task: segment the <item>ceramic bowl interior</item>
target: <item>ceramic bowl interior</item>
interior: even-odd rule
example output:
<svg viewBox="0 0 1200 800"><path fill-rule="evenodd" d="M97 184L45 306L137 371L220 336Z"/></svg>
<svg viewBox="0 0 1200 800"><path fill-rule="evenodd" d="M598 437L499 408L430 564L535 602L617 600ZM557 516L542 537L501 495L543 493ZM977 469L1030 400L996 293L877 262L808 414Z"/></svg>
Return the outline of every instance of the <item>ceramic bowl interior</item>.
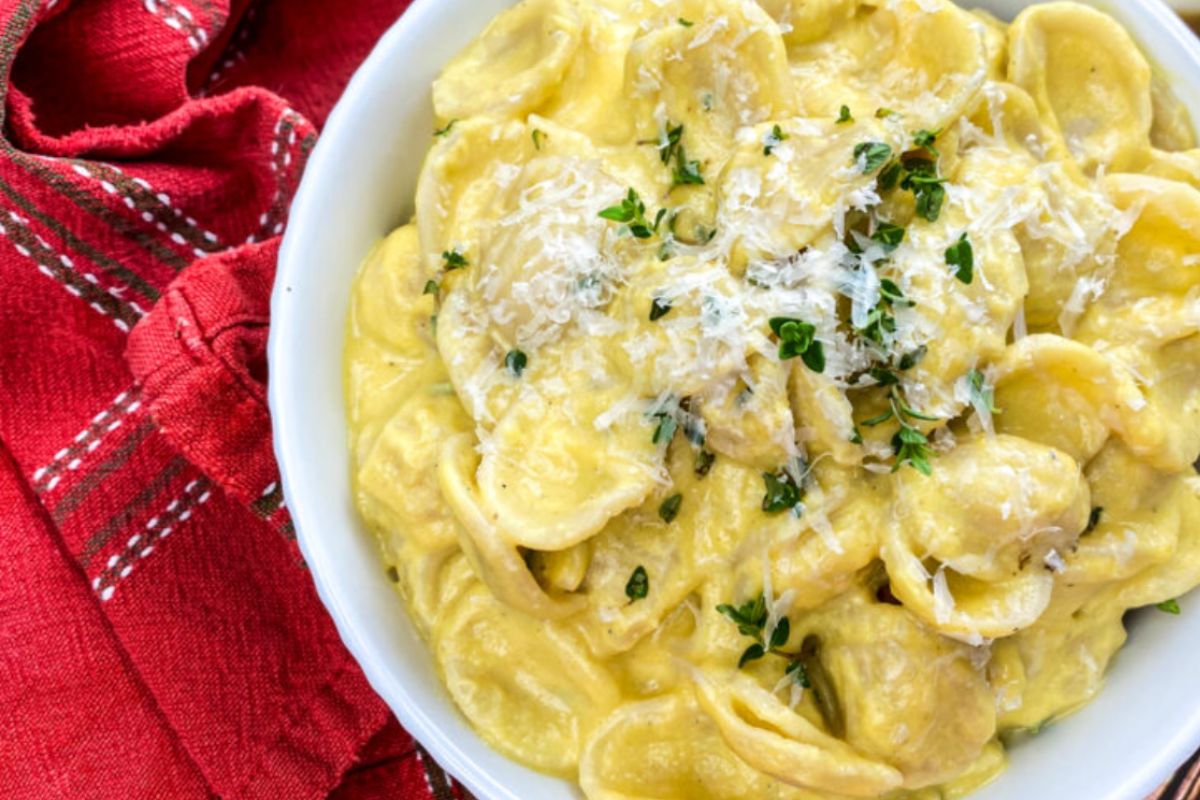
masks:
<svg viewBox="0 0 1200 800"><path fill-rule="evenodd" d="M429 655L384 573L375 543L359 523L351 500L341 364L343 329L352 279L361 260L376 241L411 216L416 177L433 128L429 86L444 64L512 0L418 0L381 40L357 73L324 129L295 199L281 255L272 305L270 402L285 493L313 579L344 640L377 691L435 758L482 800L564 800L580 796L570 784L535 773L493 752L468 726L442 688ZM1200 692L1193 677L1200 658L1200 609L1185 605L1182 617L1143 612L1132 616L1129 643L1116 659L1105 691L1087 708L1013 750L1010 770L996 783L975 795L975 800L1077 798L1092 800L1140 800L1200 743ZM1116 15L1133 31L1187 104L1195 120L1200 120L1200 45L1160 0L1097 0L1093 4ZM1030 3L1017 0L974 0L1007 19Z"/></svg>

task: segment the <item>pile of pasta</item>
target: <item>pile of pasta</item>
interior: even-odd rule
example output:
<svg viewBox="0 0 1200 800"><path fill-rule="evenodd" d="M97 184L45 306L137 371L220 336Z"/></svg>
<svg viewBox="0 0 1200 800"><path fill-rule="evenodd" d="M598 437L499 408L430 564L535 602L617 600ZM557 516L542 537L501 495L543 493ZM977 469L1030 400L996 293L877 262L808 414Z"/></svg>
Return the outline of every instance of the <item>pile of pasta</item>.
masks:
<svg viewBox="0 0 1200 800"><path fill-rule="evenodd" d="M958 797L994 777L1005 765L1005 744L1088 702L1125 637L1126 610L1155 604L1177 613L1175 599L1200 581L1200 310L1200 157L1186 113L1118 22L1080 3L1034 4L1010 24L941 0L525 0L498 17L433 83L437 128L418 186L414 218L383 241L363 265L350 308L345 370L357 502L459 709L494 748L541 771L578 780L589 799Z"/></svg>

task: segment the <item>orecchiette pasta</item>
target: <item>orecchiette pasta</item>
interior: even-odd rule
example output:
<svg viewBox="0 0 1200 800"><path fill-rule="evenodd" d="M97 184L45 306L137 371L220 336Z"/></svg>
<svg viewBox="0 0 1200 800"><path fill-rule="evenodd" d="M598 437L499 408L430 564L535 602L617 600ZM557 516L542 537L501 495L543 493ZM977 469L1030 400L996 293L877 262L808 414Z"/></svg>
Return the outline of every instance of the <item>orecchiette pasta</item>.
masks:
<svg viewBox="0 0 1200 800"><path fill-rule="evenodd" d="M1109 16L1071 1L1034 5L1010 23L937 0L522 0L496 19L433 83L437 130L418 181L414 218L385 239L361 266L347 322L345 381L355 500L458 708L500 753L579 783L588 800L927 800L964 796L1004 768L1006 743L1072 711L1098 693L1132 608L1171 602L1200 583L1200 251L1200 157L1189 116L1125 30Z"/></svg>

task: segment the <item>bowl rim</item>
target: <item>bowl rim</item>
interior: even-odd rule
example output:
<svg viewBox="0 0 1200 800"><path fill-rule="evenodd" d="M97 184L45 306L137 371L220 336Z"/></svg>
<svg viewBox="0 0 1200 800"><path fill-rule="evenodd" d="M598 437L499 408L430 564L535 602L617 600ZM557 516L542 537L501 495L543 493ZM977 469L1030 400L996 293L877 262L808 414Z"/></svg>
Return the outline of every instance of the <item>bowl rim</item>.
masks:
<svg viewBox="0 0 1200 800"><path fill-rule="evenodd" d="M406 729L446 771L475 795L488 800L527 800L503 784L433 720L417 690L395 679L390 667L374 656L369 636L343 601L326 566L313 557L314 545L306 534L307 498L294 496L288 466L304 456L292 447L294 437L280 433L294 427L284 394L287 382L279 378L288 342L284 320L290 319L284 287L298 268L302 236L294 232L320 220L316 186L339 157L335 145L354 129L351 123L372 87L378 80L390 53L443 9L442 0L414 0L377 40L366 59L358 66L328 117L293 196L280 250L270 304L270 325L267 348L269 375L267 401L273 428L273 446L283 492L292 515L298 547L309 568L318 596L333 620L337 633L363 672L370 685ZM1115 790L1131 800L1143 798L1200 747L1200 702L1188 725L1179 728L1152 759ZM1137 11L1192 58L1200 74L1200 40L1164 0L1137 0ZM1123 0L1083 0L1106 11ZM981 0L950 0L966 7L976 7ZM1191 107L1196 126L1200 130L1200 108ZM1052 0L1033 0L1039 5Z"/></svg>
<svg viewBox="0 0 1200 800"><path fill-rule="evenodd" d="M475 763L471 756L433 721L412 689L396 682L387 667L368 654L373 651L367 637L341 599L320 559L313 559L313 545L304 533L305 501L293 494L287 465L299 455L290 450L291 437L279 434L289 420L283 393L286 381L268 379L267 401L273 429L273 447L280 475L280 486L293 519L298 546L312 576L318 596L331 617L340 638L364 674L368 683L411 736L449 773L475 795L491 800L524 800ZM378 40L356 70L328 116L308 160L292 200L280 248L270 304L270 321L267 347L268 375L275 378L287 340L276 321L289 318L284 288L301 245L300 236L288 232L301 229L305 221L317 219L318 200L312 188L336 161L339 153L333 145L352 129L351 120L386 64L387 55L440 8L440 0L413 0Z"/></svg>

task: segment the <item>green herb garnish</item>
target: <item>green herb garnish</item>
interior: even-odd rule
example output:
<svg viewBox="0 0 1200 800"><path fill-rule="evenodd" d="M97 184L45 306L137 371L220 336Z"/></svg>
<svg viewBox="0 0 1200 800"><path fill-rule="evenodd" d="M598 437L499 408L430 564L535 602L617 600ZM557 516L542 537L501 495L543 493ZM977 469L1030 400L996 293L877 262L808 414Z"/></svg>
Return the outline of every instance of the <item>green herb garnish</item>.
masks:
<svg viewBox="0 0 1200 800"><path fill-rule="evenodd" d="M770 133L768 133L764 140L763 156L770 156L776 147L777 147L783 142L790 138L790 135L783 131L779 125L776 123Z"/></svg>
<svg viewBox="0 0 1200 800"><path fill-rule="evenodd" d="M967 383L970 397L973 407L985 409L991 413L999 413L999 409L995 407L994 396L994 389L987 384L985 374L977 369L972 369L967 374Z"/></svg>
<svg viewBox="0 0 1200 800"><path fill-rule="evenodd" d="M855 163L861 162L861 169L863 174L871 174L884 165L892 156L892 148L884 142L864 142L857 145L853 150Z"/></svg>
<svg viewBox="0 0 1200 800"><path fill-rule="evenodd" d="M678 514L683 499L681 494L677 493L665 499L660 506L658 512L660 517L664 522L669 523L673 521Z"/></svg>
<svg viewBox="0 0 1200 800"><path fill-rule="evenodd" d="M927 476L932 475L932 469L928 459L933 455L928 437L918 429L907 424L902 423L899 431L893 436L892 445L896 460L891 471L896 472L906 464L911 466L919 472Z"/></svg>
<svg viewBox="0 0 1200 800"><path fill-rule="evenodd" d="M645 216L646 208L635 189L630 188L627 195L619 205L606 208L599 213L599 217L612 221L623 223L635 238L644 239L651 238L657 231L662 219L666 214L666 209L660 209L653 223L649 222Z"/></svg>
<svg viewBox="0 0 1200 800"><path fill-rule="evenodd" d="M825 372L825 347L816 339L817 329L808 323L789 317L772 317L770 321L771 330L779 339L779 361L786 361L799 356L806 366L814 372Z"/></svg>
<svg viewBox="0 0 1200 800"><path fill-rule="evenodd" d="M787 472L782 470L778 473L762 473L765 486L765 492L761 507L764 512L772 514L795 509L800 503L802 499L802 491Z"/></svg>
<svg viewBox="0 0 1200 800"><path fill-rule="evenodd" d="M442 128L434 131L433 136L436 137L443 137L447 135L458 122L458 119L452 119Z"/></svg>
<svg viewBox="0 0 1200 800"><path fill-rule="evenodd" d="M973 247L965 231L958 240L944 251L947 265L955 268L955 277L964 284L969 285L973 282L974 266Z"/></svg>
<svg viewBox="0 0 1200 800"><path fill-rule="evenodd" d="M929 460L933 454L928 437L914 424L913 420L930 421L938 421L937 417L929 416L910 407L904 399L900 391L897 376L886 368L882 368L872 373L882 385L890 386L888 393L889 409L876 417L863 421L865 427L874 427L894 419L899 423L900 427L891 442L896 461L893 466L893 473L906 464L926 475L931 475L932 469Z"/></svg>
<svg viewBox="0 0 1200 800"><path fill-rule="evenodd" d="M469 262L464 255L459 252L457 248L449 251L444 251L442 255L445 270L450 271L464 268L469 266Z"/></svg>
<svg viewBox="0 0 1200 800"><path fill-rule="evenodd" d="M678 424L673 415L665 412L661 412L654 417L659 419L652 438L652 443L657 445L669 441L674 437Z"/></svg>
<svg viewBox="0 0 1200 800"><path fill-rule="evenodd" d="M796 660L789 665L785 673L792 676L799 685L807 689L812 687L807 671L802 661Z"/></svg>
<svg viewBox="0 0 1200 800"><path fill-rule="evenodd" d="M1157 609L1166 613L1175 615L1179 615L1181 612L1177 599L1170 599L1156 604Z"/></svg>
<svg viewBox="0 0 1200 800"><path fill-rule="evenodd" d="M513 376L519 378L525 369L527 364L527 357L525 353L519 349L512 349L507 354L505 358L505 364L507 368Z"/></svg>
<svg viewBox="0 0 1200 800"><path fill-rule="evenodd" d="M705 183L701 170L700 162L695 160L687 160L685 152L682 147L678 151L675 167L673 173L673 187L684 185L701 185Z"/></svg>
<svg viewBox="0 0 1200 800"><path fill-rule="evenodd" d="M796 675L796 662L791 661L795 656L781 651L786 644L791 635L789 618L785 617L778 619L769 634L765 630L769 616L764 594L760 593L757 597L737 607L729 604L718 605L716 610L735 624L742 635L750 637L755 640L740 656L738 664L739 669L752 662L763 658L768 653L788 659L790 663L785 674ZM804 678L796 677L801 686L808 687L807 676L801 666L800 673Z"/></svg>
<svg viewBox="0 0 1200 800"><path fill-rule="evenodd" d="M658 147L663 165L668 164L675 158L680 147L684 128L682 124L674 126L668 121L661 133L658 142Z"/></svg>
<svg viewBox="0 0 1200 800"><path fill-rule="evenodd" d="M437 295L440 290L440 286L436 281L431 279L426 282L423 290L423 294L428 295Z"/></svg>
<svg viewBox="0 0 1200 800"><path fill-rule="evenodd" d="M682 18L678 18L678 23L685 28L689 28L693 26L695 22Z"/></svg>
<svg viewBox="0 0 1200 800"><path fill-rule="evenodd" d="M673 125L668 120L657 141L661 159L663 164L668 165L674 161L674 166L672 170L672 188L682 185L702 185L704 183L700 161L688 160L682 141L684 130L683 124Z"/></svg>
<svg viewBox="0 0 1200 800"><path fill-rule="evenodd" d="M870 238L881 245L886 253L890 253L897 249L904 239L906 232L904 228L889 222L881 221L877 224L875 231Z"/></svg>
<svg viewBox="0 0 1200 800"><path fill-rule="evenodd" d="M896 113L894 111L888 108L884 107L879 107L875 113L875 117L879 119L884 119L892 116Z"/></svg>
<svg viewBox="0 0 1200 800"><path fill-rule="evenodd" d="M918 131L914 135L913 142L915 146L926 150L936 156L940 155L935 145L937 137L941 131L931 131L923 129Z"/></svg>
<svg viewBox="0 0 1200 800"><path fill-rule="evenodd" d="M646 597L648 593L649 587L648 575L644 567L639 564L634 570L627 582L625 592L631 603Z"/></svg>
<svg viewBox="0 0 1200 800"><path fill-rule="evenodd" d="M839 116L835 124L841 124L852 123L854 120L850 108L846 105L842 105L840 109Z"/></svg>
<svg viewBox="0 0 1200 800"><path fill-rule="evenodd" d="M667 299L660 297L655 297L652 302L649 317L650 321L656 321L669 313L673 307L672 303Z"/></svg>
<svg viewBox="0 0 1200 800"><path fill-rule="evenodd" d="M920 363L928 353L928 347L925 345L921 345L916 348L902 355L898 363L898 370L905 371L912 369Z"/></svg>
<svg viewBox="0 0 1200 800"><path fill-rule="evenodd" d="M926 158L909 158L904 161L903 166L905 172L899 187L913 193L916 200L916 214L930 222L937 222L945 199L944 179L938 176L936 163Z"/></svg>
<svg viewBox="0 0 1200 800"><path fill-rule="evenodd" d="M865 324L854 332L882 348L886 348L891 334L895 333L897 325L893 312L895 307L913 306L912 301L908 300L901 289L891 279L883 278L880 282L880 299L868 314Z"/></svg>
<svg viewBox="0 0 1200 800"><path fill-rule="evenodd" d="M532 140L536 149L540 151L542 148L543 139L546 138L546 134L539 129L534 129L532 132Z"/></svg>
<svg viewBox="0 0 1200 800"><path fill-rule="evenodd" d="M697 476L702 477L706 476L711 469L716 459L716 455L708 450L702 449L696 455L694 466L694 471Z"/></svg>

